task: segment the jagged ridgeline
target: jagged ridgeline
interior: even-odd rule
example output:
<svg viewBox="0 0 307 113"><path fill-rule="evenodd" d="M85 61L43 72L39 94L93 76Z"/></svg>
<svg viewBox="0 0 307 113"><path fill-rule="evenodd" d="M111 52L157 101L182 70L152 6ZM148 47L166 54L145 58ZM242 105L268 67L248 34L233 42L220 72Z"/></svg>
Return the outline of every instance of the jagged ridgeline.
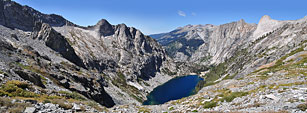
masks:
<svg viewBox="0 0 307 113"><path fill-rule="evenodd" d="M7 0L0 0L0 49L0 63L1 75L5 75L1 79L1 83L5 83L13 80L17 80L21 82L26 81L31 85L31 90L23 89L24 91L38 95L38 98L31 96L31 99L38 101L54 101L56 100L46 95L58 96L56 99L67 98L60 93L64 91L89 99L87 101L95 101L106 107L111 107L117 104L130 104L134 103L139 104L146 99L146 95L155 87L163 83L172 78L169 74L176 72L176 66L166 54L165 50L152 38L145 35L137 29L132 27L128 27L124 24L112 25L105 19L100 20L96 25L86 27L77 25L56 14L44 14L30 7L21 5L13 1ZM1 89L0 94L12 97L23 97L23 95L13 95L5 89Z"/></svg>

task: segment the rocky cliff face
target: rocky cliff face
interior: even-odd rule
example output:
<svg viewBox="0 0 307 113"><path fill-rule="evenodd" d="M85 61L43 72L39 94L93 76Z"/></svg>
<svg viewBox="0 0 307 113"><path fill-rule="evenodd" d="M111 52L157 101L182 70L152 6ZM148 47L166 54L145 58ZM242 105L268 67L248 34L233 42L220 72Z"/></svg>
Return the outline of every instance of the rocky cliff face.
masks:
<svg viewBox="0 0 307 113"><path fill-rule="evenodd" d="M84 65L82 60L76 54L74 50L70 45L68 41L60 34L53 29L52 28L49 24L37 22L36 24L35 22L35 26L33 30L34 30L32 34L33 39L36 39L41 40L46 43L44 44L49 47L55 51L59 53L65 58L75 64L81 67L86 68Z"/></svg>
<svg viewBox="0 0 307 113"><path fill-rule="evenodd" d="M202 61L211 61L209 62L204 62L206 63L213 64L217 64L222 62L226 59L231 57L236 49L243 44L247 43L250 40L249 37L256 27L255 25L246 23L243 19L239 21L221 25L216 27L216 28L210 36L207 42L209 44L205 45L201 45L201 47L196 51L194 56L191 57L191 61L199 61L199 63L202 63Z"/></svg>
<svg viewBox="0 0 307 113"><path fill-rule="evenodd" d="M156 37L156 40L162 44L166 49L171 57L172 57L177 61L181 62L187 60L191 62L196 62L205 65L219 63L223 62L227 58L228 58L232 55L227 52L233 53L234 49L240 45L246 43L250 40L252 40L248 38L252 35L252 33L256 28L256 24L248 24L243 20L238 21L230 23L217 26L211 25L189 25L175 30L169 33L166 33L160 37Z"/></svg>
<svg viewBox="0 0 307 113"><path fill-rule="evenodd" d="M0 0L0 7L1 49L1 71L10 75L1 79L3 83L10 80L26 80L49 91L69 91L76 92L82 95L86 98L91 99L107 107L111 107L116 104L121 104L134 103L139 104L146 99L146 94L150 92L153 88L169 80L176 71L176 66L166 54L165 50L153 39L143 34L139 30L132 27L128 27L124 24L112 25L106 20L102 19L96 25L85 27L79 26L72 23L60 16L53 14L49 15L41 13L27 6L22 6L10 0Z"/></svg>
<svg viewBox="0 0 307 113"><path fill-rule="evenodd" d="M155 37L155 38L161 45L165 46L165 48L168 54L169 55L176 61L180 62L184 62L188 60L196 51L201 45L209 44L206 42L208 42L209 34L210 36L215 28L215 26L213 25L189 25L182 27L178 28L175 30L168 33L159 34L155 35L150 35Z"/></svg>

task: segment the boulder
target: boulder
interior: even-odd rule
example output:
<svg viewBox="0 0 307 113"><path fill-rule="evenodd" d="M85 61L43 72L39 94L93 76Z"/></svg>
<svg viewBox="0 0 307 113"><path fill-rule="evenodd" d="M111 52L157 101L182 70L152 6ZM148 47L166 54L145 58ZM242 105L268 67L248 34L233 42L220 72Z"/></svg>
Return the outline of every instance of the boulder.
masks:
<svg viewBox="0 0 307 113"><path fill-rule="evenodd" d="M37 74L29 71L23 70L15 70L15 73L19 75L19 76L25 80L27 80L38 86L43 87L41 88L45 88L45 86L42 81L40 75Z"/></svg>
<svg viewBox="0 0 307 113"><path fill-rule="evenodd" d="M275 101L279 101L280 98L279 98L272 94L268 94L270 95L265 95L264 98L267 98Z"/></svg>
<svg viewBox="0 0 307 113"><path fill-rule="evenodd" d="M23 112L26 113L35 113L36 112L36 108L34 107L26 107L25 111Z"/></svg>
<svg viewBox="0 0 307 113"><path fill-rule="evenodd" d="M74 103L73 102L73 106L72 109L77 111L81 111L81 109L79 105Z"/></svg>

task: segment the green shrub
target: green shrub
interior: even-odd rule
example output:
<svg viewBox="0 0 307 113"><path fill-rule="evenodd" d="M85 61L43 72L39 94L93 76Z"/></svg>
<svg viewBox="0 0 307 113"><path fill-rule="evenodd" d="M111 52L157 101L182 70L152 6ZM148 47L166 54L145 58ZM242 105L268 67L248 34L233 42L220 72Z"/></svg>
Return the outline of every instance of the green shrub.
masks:
<svg viewBox="0 0 307 113"><path fill-rule="evenodd" d="M26 97L36 97L39 95L37 94L36 94L33 92L26 91L21 89L17 89L17 91L13 93L15 96Z"/></svg>
<svg viewBox="0 0 307 113"><path fill-rule="evenodd" d="M30 85L28 83L16 80L11 80L13 81L9 81L5 84L7 85L11 84L23 89L28 88L30 88Z"/></svg>
<svg viewBox="0 0 307 113"><path fill-rule="evenodd" d="M40 77L44 85L46 85L48 80L43 76L41 74Z"/></svg>
<svg viewBox="0 0 307 113"><path fill-rule="evenodd" d="M59 93L63 94L66 98L70 98L78 100L87 100L85 98L78 93L76 92L72 92L72 93L65 91L59 91Z"/></svg>
<svg viewBox="0 0 307 113"><path fill-rule="evenodd" d="M120 79L124 81L126 81L126 78L124 74L120 72L117 73L117 74Z"/></svg>
<svg viewBox="0 0 307 113"><path fill-rule="evenodd" d="M42 102L45 103L51 103L51 101L47 99L46 99Z"/></svg>
<svg viewBox="0 0 307 113"><path fill-rule="evenodd" d="M170 111L174 110L174 107L170 107L169 110Z"/></svg>
<svg viewBox="0 0 307 113"><path fill-rule="evenodd" d="M69 93L67 96L71 97L72 99L81 100L87 100L85 98L78 93L76 92L71 92L73 93Z"/></svg>
<svg viewBox="0 0 307 113"><path fill-rule="evenodd" d="M14 81L9 81L3 85L0 89L0 96L4 96L4 95L12 97L18 96L21 97L35 97L39 95L32 92L25 90L26 89L32 88L30 86L30 85L25 82L18 81L16 80L12 80Z"/></svg>
<svg viewBox="0 0 307 113"><path fill-rule="evenodd" d="M6 92L9 93L15 92L18 88L18 87L12 84L5 84L1 89Z"/></svg>
<svg viewBox="0 0 307 113"><path fill-rule="evenodd" d="M198 110L194 110L191 112L198 112Z"/></svg>
<svg viewBox="0 0 307 113"><path fill-rule="evenodd" d="M2 90L0 90L0 96L4 96L9 94L8 93Z"/></svg>
<svg viewBox="0 0 307 113"><path fill-rule="evenodd" d="M55 95L49 95L51 96L47 96L46 99L62 99L63 97Z"/></svg>
<svg viewBox="0 0 307 113"><path fill-rule="evenodd" d="M222 101L230 102L234 99L238 97L244 96L248 94L247 92L233 92L227 95L223 95L225 96L221 99L220 100L220 101L224 102Z"/></svg>
<svg viewBox="0 0 307 113"><path fill-rule="evenodd" d="M203 108L208 109L208 108L212 108L217 106L217 102L205 102Z"/></svg>

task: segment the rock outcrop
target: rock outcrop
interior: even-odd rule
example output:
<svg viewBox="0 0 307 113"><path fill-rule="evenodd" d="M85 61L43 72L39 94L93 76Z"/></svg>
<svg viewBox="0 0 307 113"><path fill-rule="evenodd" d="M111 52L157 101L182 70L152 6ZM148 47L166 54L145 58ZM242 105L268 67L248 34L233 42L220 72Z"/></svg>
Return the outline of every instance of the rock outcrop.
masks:
<svg viewBox="0 0 307 113"><path fill-rule="evenodd" d="M43 14L27 6L23 6L17 3L10 0L2 0L0 3L0 24L10 28L15 28L27 31L32 31L36 21L41 21L41 22L50 24L52 26L56 26L73 25L73 24L62 17L58 15L53 14L49 15Z"/></svg>
<svg viewBox="0 0 307 113"><path fill-rule="evenodd" d="M83 63L83 62L76 54L74 50L66 39L60 34L55 31L49 24L37 22L35 25L32 37L34 38L32 39L36 39L44 41L46 46L50 47L50 48L59 53L65 58L70 61L81 67L86 68Z"/></svg>
<svg viewBox="0 0 307 113"><path fill-rule="evenodd" d="M253 36L254 38L261 37L261 36L266 34L267 33L271 32L282 26L285 22L271 19L268 15L264 15L260 20L257 26L257 28L253 34Z"/></svg>

